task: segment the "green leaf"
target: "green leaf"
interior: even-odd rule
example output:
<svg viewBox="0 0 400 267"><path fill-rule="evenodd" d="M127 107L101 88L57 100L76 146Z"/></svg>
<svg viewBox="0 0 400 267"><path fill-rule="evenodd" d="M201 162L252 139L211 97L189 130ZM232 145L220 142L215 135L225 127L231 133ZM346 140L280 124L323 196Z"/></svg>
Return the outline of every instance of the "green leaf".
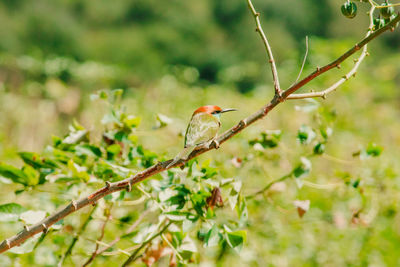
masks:
<svg viewBox="0 0 400 267"><path fill-rule="evenodd" d="M238 200L239 196L238 192L234 191L236 190L231 189L231 190L228 197L228 201L230 206L232 210L236 207Z"/></svg>
<svg viewBox="0 0 400 267"><path fill-rule="evenodd" d="M15 183L19 183L24 185L28 185L26 180L27 180L25 173L19 169L13 166L0 162L0 175L11 180Z"/></svg>
<svg viewBox="0 0 400 267"><path fill-rule="evenodd" d="M141 121L141 119L142 118L138 117L132 115L128 115L123 121L124 125L128 128L135 128L139 126Z"/></svg>
<svg viewBox="0 0 400 267"><path fill-rule="evenodd" d="M0 221L4 222L11 221L17 221L19 217L20 216L18 215L27 210L27 209L20 205L16 203L9 203L1 205L0 206Z"/></svg>
<svg viewBox="0 0 400 267"><path fill-rule="evenodd" d="M333 131L332 128L328 127L321 127L320 130L321 136L326 140L331 136Z"/></svg>
<svg viewBox="0 0 400 267"><path fill-rule="evenodd" d="M40 168L49 168L51 169L56 168L58 167L56 163L53 161L40 156L38 153L30 152L19 152L18 154L25 163L37 169Z"/></svg>
<svg viewBox="0 0 400 267"><path fill-rule="evenodd" d="M25 174L26 180L26 184L30 186L37 185L39 182L39 174L32 166L28 165L24 165L22 169L23 173Z"/></svg>
<svg viewBox="0 0 400 267"><path fill-rule="evenodd" d="M159 113L158 115L157 113L156 120L156 124L155 128L157 129L162 128L173 122L173 120L165 115Z"/></svg>
<svg viewBox="0 0 400 267"><path fill-rule="evenodd" d="M374 157L375 157L379 156L382 152L383 151L383 147L379 146L374 143L369 143L366 149L367 156L368 155Z"/></svg>
<svg viewBox="0 0 400 267"><path fill-rule="evenodd" d="M194 253L198 251L196 245L192 239L188 236L186 236L183 240L181 246L180 245L179 250L186 251L194 252Z"/></svg>
<svg viewBox="0 0 400 267"><path fill-rule="evenodd" d="M273 148L277 147L280 141L282 134L283 133L279 130L268 130L266 131L261 133L261 139L254 139L249 141L249 144L253 146L256 144L260 144L263 148Z"/></svg>
<svg viewBox="0 0 400 267"><path fill-rule="evenodd" d="M66 136L62 142L62 143L67 144L76 144L83 140L87 139L88 130L79 130L77 131L70 132L68 136Z"/></svg>
<svg viewBox="0 0 400 267"><path fill-rule="evenodd" d="M311 143L314 138L316 137L316 133L308 126L306 125L302 125L298 131L298 136L297 134L298 141L302 144L307 144Z"/></svg>
<svg viewBox="0 0 400 267"><path fill-rule="evenodd" d="M219 230L215 223L210 230L209 230L205 236L205 247L210 247L218 245L218 244L221 239L221 233L220 235Z"/></svg>
<svg viewBox="0 0 400 267"><path fill-rule="evenodd" d="M306 158L304 157L301 157L301 162L293 171L293 175L297 178L302 178L308 175L311 170L312 164L311 166L311 162Z"/></svg>
<svg viewBox="0 0 400 267"><path fill-rule="evenodd" d="M84 181L85 182L89 181L90 177L88 173L86 172L86 168L80 166L71 159L68 162L68 168L72 171L73 177L74 178L78 178Z"/></svg>
<svg viewBox="0 0 400 267"><path fill-rule="evenodd" d="M101 152L100 148L94 145L87 144L83 144L81 145L77 145L75 148L77 154L79 155L83 154L85 155L97 157L101 157L102 156L102 152Z"/></svg>
<svg viewBox="0 0 400 267"><path fill-rule="evenodd" d="M172 221L182 221L186 219L187 219L188 215L192 215L188 212L174 211L169 211L171 212L167 212L163 213L166 217Z"/></svg>
<svg viewBox="0 0 400 267"><path fill-rule="evenodd" d="M314 154L320 155L324 153L325 151L325 144L321 143L319 143L316 145L315 146L313 150Z"/></svg>
<svg viewBox="0 0 400 267"><path fill-rule="evenodd" d="M239 230L235 231L231 231L233 232L226 231L226 240L230 247L239 249L239 250L244 246L242 245L246 242L247 236L247 232L244 230Z"/></svg>
<svg viewBox="0 0 400 267"><path fill-rule="evenodd" d="M72 125L72 128L76 131L86 130L85 129L84 125L83 127L74 117L71 127Z"/></svg>

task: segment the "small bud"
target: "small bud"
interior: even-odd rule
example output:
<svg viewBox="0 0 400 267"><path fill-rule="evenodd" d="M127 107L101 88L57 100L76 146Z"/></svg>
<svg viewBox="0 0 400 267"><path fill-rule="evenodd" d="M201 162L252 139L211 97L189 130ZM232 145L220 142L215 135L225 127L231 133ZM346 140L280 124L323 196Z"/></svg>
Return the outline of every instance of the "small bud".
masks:
<svg viewBox="0 0 400 267"><path fill-rule="evenodd" d="M71 204L74 209L74 211L77 210L77 205L76 201L73 200L71 203Z"/></svg>
<svg viewBox="0 0 400 267"><path fill-rule="evenodd" d="M6 238L5 242L8 249L12 248L11 247L10 241L7 239Z"/></svg>

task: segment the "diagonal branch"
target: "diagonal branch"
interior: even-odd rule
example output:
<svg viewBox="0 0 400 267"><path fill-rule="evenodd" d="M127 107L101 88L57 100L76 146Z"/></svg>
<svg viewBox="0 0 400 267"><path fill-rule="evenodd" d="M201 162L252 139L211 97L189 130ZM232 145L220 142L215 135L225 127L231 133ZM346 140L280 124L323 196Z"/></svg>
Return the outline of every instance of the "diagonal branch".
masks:
<svg viewBox="0 0 400 267"><path fill-rule="evenodd" d="M73 201L64 208L58 211L31 227L27 228L10 238L4 240L0 245L0 253L4 252L13 247L19 245L29 238L38 233L47 230L50 226L74 212L84 207L95 203L100 199L116 191L126 190L130 191L133 185L168 169L178 167L183 165L184 161L179 161L171 166L167 167L174 159L158 163L124 180L113 183L106 182L106 185L88 196L77 201ZM386 31L391 29L400 19L400 15L397 15L391 22L362 40L347 52L331 63L315 71L302 80L292 86L282 93L282 97L276 94L270 102L251 115L241 121L236 125L219 136L216 140L220 145L239 133L250 125L266 116L269 112L290 95L319 75L338 65L371 41ZM187 160L189 160L215 148L215 143L209 147L200 147L193 151Z"/></svg>
<svg viewBox="0 0 400 267"><path fill-rule="evenodd" d="M247 0L248 5L250 10L254 17L256 24L256 30L259 34L262 40L266 50L271 68L273 79L274 86L275 90L275 94L281 96L282 90L281 90L276 66L271 47L265 34L262 28L259 17L260 13L255 10L254 6L251 1L252 0Z"/></svg>

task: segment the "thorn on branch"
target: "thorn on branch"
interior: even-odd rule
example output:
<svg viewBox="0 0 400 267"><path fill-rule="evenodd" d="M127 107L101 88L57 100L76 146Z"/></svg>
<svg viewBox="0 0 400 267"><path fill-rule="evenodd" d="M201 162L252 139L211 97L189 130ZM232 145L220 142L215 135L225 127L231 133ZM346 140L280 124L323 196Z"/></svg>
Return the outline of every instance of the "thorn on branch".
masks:
<svg viewBox="0 0 400 267"><path fill-rule="evenodd" d="M94 207L97 205L97 201L94 201L90 204Z"/></svg>
<svg viewBox="0 0 400 267"><path fill-rule="evenodd" d="M339 64L335 66L339 69L341 69L341 65Z"/></svg>
<svg viewBox="0 0 400 267"><path fill-rule="evenodd" d="M48 227L43 223L42 225L43 229L43 232L45 235L48 231Z"/></svg>
<svg viewBox="0 0 400 267"><path fill-rule="evenodd" d="M316 71L318 74L321 70L321 68L319 67L318 68L317 66Z"/></svg>
<svg viewBox="0 0 400 267"><path fill-rule="evenodd" d="M353 60L355 64L356 63L358 62L358 59L355 59Z"/></svg>
<svg viewBox="0 0 400 267"><path fill-rule="evenodd" d="M5 239L4 243L5 242L8 249L12 248L11 247L10 241L8 239Z"/></svg>
<svg viewBox="0 0 400 267"><path fill-rule="evenodd" d="M356 44L354 48L356 49L354 50L359 50L360 48L358 44Z"/></svg>
<svg viewBox="0 0 400 267"><path fill-rule="evenodd" d="M23 226L24 230L28 232L29 230L29 226L27 225L25 225Z"/></svg>
<svg viewBox="0 0 400 267"><path fill-rule="evenodd" d="M128 181L128 186L127 184L126 190L127 192L131 192L132 190L132 185L130 181Z"/></svg>
<svg viewBox="0 0 400 267"><path fill-rule="evenodd" d="M324 99L328 98L326 97L326 93L324 92L321 97Z"/></svg>
<svg viewBox="0 0 400 267"><path fill-rule="evenodd" d="M353 72L355 73L351 76L355 77L357 72Z"/></svg>
<svg viewBox="0 0 400 267"><path fill-rule="evenodd" d="M256 12L255 15L257 17L261 16L260 15L260 12Z"/></svg>
<svg viewBox="0 0 400 267"><path fill-rule="evenodd" d="M344 75L342 78L346 80L348 80L349 79L347 75Z"/></svg>
<svg viewBox="0 0 400 267"><path fill-rule="evenodd" d="M269 59L269 63L273 63L274 61L275 60Z"/></svg>
<svg viewBox="0 0 400 267"><path fill-rule="evenodd" d="M365 55L368 56L370 55L369 52L366 52Z"/></svg>
<svg viewBox="0 0 400 267"><path fill-rule="evenodd" d="M106 181L105 184L106 184L106 188L110 188L111 187L111 183L108 181Z"/></svg>
<svg viewBox="0 0 400 267"><path fill-rule="evenodd" d="M77 205L76 201L73 200L71 203L72 206L75 212L77 209Z"/></svg>

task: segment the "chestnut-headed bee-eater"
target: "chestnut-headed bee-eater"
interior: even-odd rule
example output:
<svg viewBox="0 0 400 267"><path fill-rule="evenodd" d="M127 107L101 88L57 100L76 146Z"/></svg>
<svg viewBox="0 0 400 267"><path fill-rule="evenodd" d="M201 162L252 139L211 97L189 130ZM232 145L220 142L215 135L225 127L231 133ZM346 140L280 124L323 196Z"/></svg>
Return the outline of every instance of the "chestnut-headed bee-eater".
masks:
<svg viewBox="0 0 400 267"><path fill-rule="evenodd" d="M204 145L210 146L213 141L218 149L219 145L215 139L217 136L218 131L221 125L220 118L221 114L227 112L237 110L230 108L226 109L222 109L218 106L212 105L206 105L208 106L203 106L195 110L188 125L185 136L184 148L174 159L167 167L168 168L173 165L180 160L187 160L188 157L196 147Z"/></svg>

